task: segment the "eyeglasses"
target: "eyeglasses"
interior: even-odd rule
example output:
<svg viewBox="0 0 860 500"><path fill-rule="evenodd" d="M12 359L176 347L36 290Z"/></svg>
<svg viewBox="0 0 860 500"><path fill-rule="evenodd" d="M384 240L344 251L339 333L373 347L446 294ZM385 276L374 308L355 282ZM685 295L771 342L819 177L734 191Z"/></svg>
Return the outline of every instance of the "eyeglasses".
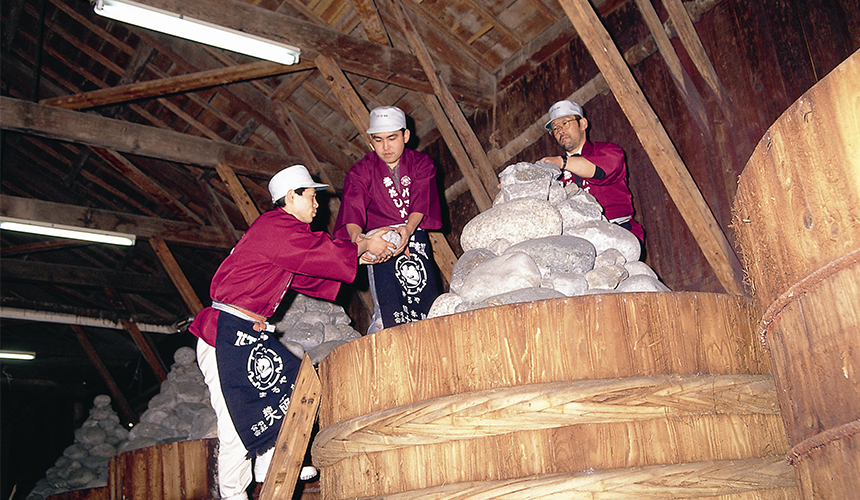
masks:
<svg viewBox="0 0 860 500"><path fill-rule="evenodd" d="M564 129L567 129L572 122L579 122L580 117L576 117L567 119L557 124L554 124L551 128L551 134L555 135Z"/></svg>

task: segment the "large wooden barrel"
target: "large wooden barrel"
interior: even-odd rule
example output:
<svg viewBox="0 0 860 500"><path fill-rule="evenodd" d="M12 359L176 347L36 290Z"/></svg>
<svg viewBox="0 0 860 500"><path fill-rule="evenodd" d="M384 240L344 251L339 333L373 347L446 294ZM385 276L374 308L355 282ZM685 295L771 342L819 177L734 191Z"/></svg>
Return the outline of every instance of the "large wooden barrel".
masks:
<svg viewBox="0 0 860 500"><path fill-rule="evenodd" d="M218 439L210 439L176 442L129 451L113 457L109 463L108 487L111 491L111 500L135 500L150 499L173 500L206 500L219 497L216 479L216 456Z"/></svg>
<svg viewBox="0 0 860 500"><path fill-rule="evenodd" d="M631 498L797 498L795 478L783 457L788 448L767 361L753 331L755 316L749 299L721 294L668 292L595 295L502 306L436 318L384 330L337 348L319 365L322 388L319 431L312 448L314 463L321 467L321 490L325 499L384 498L388 499L547 498L567 499L627 496Z"/></svg>
<svg viewBox="0 0 860 500"><path fill-rule="evenodd" d="M860 489L860 52L856 52L800 98L767 130L741 175L735 202L735 225L744 263L762 318L761 334L771 354L781 409L792 448L788 458L795 465L804 498L840 499L856 498Z"/></svg>
<svg viewBox="0 0 860 500"><path fill-rule="evenodd" d="M111 500L109 487L105 486L106 487L90 488L71 491L48 496L46 500Z"/></svg>

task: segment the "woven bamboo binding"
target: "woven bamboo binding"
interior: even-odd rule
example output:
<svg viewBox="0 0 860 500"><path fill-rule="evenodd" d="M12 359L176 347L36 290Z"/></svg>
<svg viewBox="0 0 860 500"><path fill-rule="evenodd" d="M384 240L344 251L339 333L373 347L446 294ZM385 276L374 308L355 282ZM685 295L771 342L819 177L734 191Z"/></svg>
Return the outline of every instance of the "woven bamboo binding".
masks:
<svg viewBox="0 0 860 500"><path fill-rule="evenodd" d="M622 422L679 416L710 414L779 414L773 377L766 375L734 375L671 375L602 380L586 380L536 384L452 395L415 403L360 416L322 429L313 443L313 460L316 465L326 467L352 455L420 445L503 434L518 431L554 428L578 424Z"/></svg>
<svg viewBox="0 0 860 500"><path fill-rule="evenodd" d="M581 500L634 498L638 500L677 499L707 497L765 490L792 489L796 487L793 469L779 456L763 458L699 462L674 465L663 465L601 471L543 475L505 480L458 483L382 496L355 498L350 500L455 500L468 498L522 500Z"/></svg>

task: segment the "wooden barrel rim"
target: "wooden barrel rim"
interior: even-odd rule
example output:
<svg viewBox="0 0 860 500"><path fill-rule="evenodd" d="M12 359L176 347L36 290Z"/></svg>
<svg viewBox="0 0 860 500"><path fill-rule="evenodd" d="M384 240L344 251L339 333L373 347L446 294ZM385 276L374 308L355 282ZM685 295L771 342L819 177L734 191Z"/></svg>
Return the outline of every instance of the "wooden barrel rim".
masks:
<svg viewBox="0 0 860 500"><path fill-rule="evenodd" d="M580 424L627 422L679 416L729 414L766 414L775 415L779 413L774 381L770 375L668 375L596 380L583 380L533 384L501 389L492 389L445 396L379 411L340 422L322 429L315 439L312 450L314 463L326 468L351 456L413 446L485 437L514 432L556 428Z"/></svg>
<svg viewBox="0 0 860 500"><path fill-rule="evenodd" d="M717 496L763 490L770 490L796 487L794 471L780 456L738 460L724 460L597 471L583 471L572 473L550 474L496 481L453 483L435 487L381 496L354 498L350 500L416 500L420 499L447 500L466 498L516 498L522 500L552 498L564 498L570 500L590 500L601 494L650 500L673 498L677 499Z"/></svg>
<svg viewBox="0 0 860 500"><path fill-rule="evenodd" d="M761 342L764 348L768 349L767 340L772 324L786 307L809 291L813 289L824 280L860 262L860 248L832 261L811 273L793 285L772 302L761 319L759 333Z"/></svg>
<svg viewBox="0 0 860 500"><path fill-rule="evenodd" d="M791 448L786 457L787 462L793 466L810 456L816 450L827 446L835 442L848 439L856 435L860 434L860 419L855 420L831 429L827 429L809 438L802 441Z"/></svg>

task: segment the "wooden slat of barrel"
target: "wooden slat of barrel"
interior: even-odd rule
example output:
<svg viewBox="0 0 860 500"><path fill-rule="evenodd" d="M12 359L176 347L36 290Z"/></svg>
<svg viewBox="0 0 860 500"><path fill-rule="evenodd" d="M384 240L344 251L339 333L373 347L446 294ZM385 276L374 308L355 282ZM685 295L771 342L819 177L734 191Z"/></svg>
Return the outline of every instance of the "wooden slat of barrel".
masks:
<svg viewBox="0 0 860 500"><path fill-rule="evenodd" d="M113 457L109 463L109 486L112 500L139 499L192 500L206 500L217 497L216 462L217 438L170 443L129 451Z"/></svg>
<svg viewBox="0 0 860 500"><path fill-rule="evenodd" d="M486 405L510 405L509 399L493 400L497 393L515 388L548 390L569 384L612 386L619 377L636 377L636 385L673 374L711 374L715 377L767 375L768 365L753 331L753 310L747 298L701 293L640 293L597 295L497 307L422 321L382 331L338 348L319 366L323 389L320 414L321 436L331 429L383 412L440 398L463 397L463 407L481 407L468 398L486 398ZM420 418L393 415L384 422L408 426L383 435L380 427L333 445L353 449L354 453L321 469L321 488L324 498L339 499L398 494L454 483L515 481L552 474L570 474L585 470L613 470L643 466L774 457L791 473L780 457L788 448L771 385L768 407L754 411L734 410L720 415L715 397L713 415L686 411L683 397L675 409L655 418L611 417L626 410L622 405L607 410L607 421L583 423L565 422L545 429L540 415L511 417L514 425L522 421L522 429L472 438L461 414L430 421L442 412L436 408L415 410ZM746 486L748 490L765 491L774 498L796 498L794 482L786 483L784 469L775 481ZM590 398L595 402L636 397L638 389L629 387L620 392L615 387ZM379 451L361 451L369 441L395 442L404 437L417 443ZM419 430L450 437L434 443L418 436ZM315 463L322 453L317 437L313 447ZM523 406L546 404L539 395ZM746 498L748 491L724 498ZM632 405L628 410L634 414L641 410ZM430 492L426 498L441 498Z"/></svg>
<svg viewBox="0 0 860 500"><path fill-rule="evenodd" d="M757 147L740 178L735 204L735 225L745 265L762 319L763 337L769 346L787 435L793 447L789 457L796 468L804 498L853 498L860 489L860 336L860 157L860 50L847 59L800 98L774 123Z"/></svg>
<svg viewBox="0 0 860 500"><path fill-rule="evenodd" d="M860 84L860 50L837 67L786 110L761 139L740 177L734 205L734 225L742 252L742 259L761 312L789 288L813 272L860 247Z"/></svg>

